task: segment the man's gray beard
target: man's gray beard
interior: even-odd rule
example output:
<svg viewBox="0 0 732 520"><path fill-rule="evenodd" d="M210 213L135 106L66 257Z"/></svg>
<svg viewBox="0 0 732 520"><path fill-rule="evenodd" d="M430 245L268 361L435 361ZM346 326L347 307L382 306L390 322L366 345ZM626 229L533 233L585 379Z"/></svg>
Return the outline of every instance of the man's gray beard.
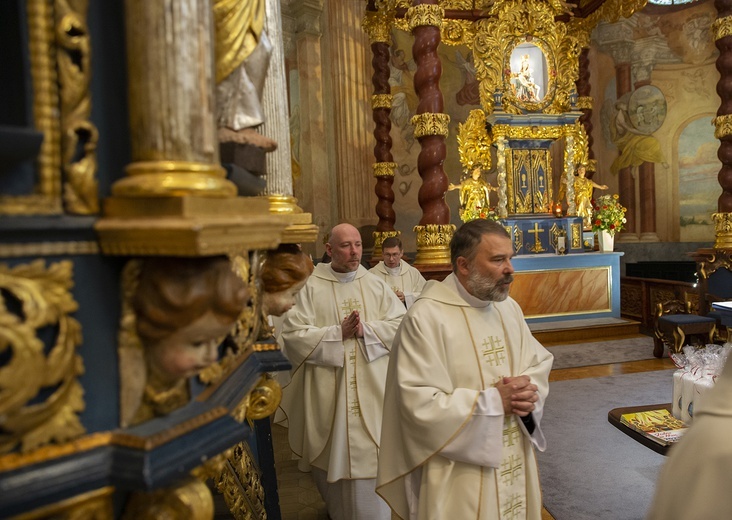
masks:
<svg viewBox="0 0 732 520"><path fill-rule="evenodd" d="M477 298L484 301L494 301L499 302L507 299L509 291L509 285L500 283L506 279L496 280L492 280L482 276L476 271L471 271L467 281L468 288L470 293ZM509 281L513 281L513 277L509 275Z"/></svg>

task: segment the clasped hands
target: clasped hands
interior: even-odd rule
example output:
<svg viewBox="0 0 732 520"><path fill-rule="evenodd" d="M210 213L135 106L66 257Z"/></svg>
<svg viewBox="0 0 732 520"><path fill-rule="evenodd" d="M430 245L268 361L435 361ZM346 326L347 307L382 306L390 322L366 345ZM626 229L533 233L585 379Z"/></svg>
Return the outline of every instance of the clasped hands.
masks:
<svg viewBox="0 0 732 520"><path fill-rule="evenodd" d="M342 338L344 341L353 337L363 337L363 326L360 320L359 312L354 310L345 318L341 324L342 332Z"/></svg>
<svg viewBox="0 0 732 520"><path fill-rule="evenodd" d="M505 414L514 414L520 417L527 417L535 408L535 403L539 400L538 387L530 382L529 376L524 375L515 377L504 377L495 386L501 397Z"/></svg>

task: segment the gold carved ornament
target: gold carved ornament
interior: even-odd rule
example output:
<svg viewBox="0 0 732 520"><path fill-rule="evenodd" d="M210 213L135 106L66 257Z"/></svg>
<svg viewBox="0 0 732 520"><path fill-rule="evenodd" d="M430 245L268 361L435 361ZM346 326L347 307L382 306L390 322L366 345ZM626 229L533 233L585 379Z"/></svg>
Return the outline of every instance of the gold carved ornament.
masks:
<svg viewBox="0 0 732 520"><path fill-rule="evenodd" d="M715 127L715 138L720 139L724 138L732 134L732 114L726 114L713 118L712 122Z"/></svg>
<svg viewBox="0 0 732 520"><path fill-rule="evenodd" d="M390 109L392 108L393 96L390 94L373 94L371 100L371 106L372 110L380 109L383 108Z"/></svg>
<svg viewBox="0 0 732 520"><path fill-rule="evenodd" d="M377 11L371 11L367 10L364 15L361 26L363 30L368 36L371 43L382 43L391 44L391 28L394 19L395 9L391 2L377 2Z"/></svg>
<svg viewBox="0 0 732 520"><path fill-rule="evenodd" d="M260 285L260 275L265 256L257 251L253 251L250 259L249 254L245 253L230 256L232 267L239 277L246 282L250 296L250 305L246 306L239 317L235 326L230 335L229 348L224 355L221 360L203 369L199 374L199 379L206 384L212 384L218 381L234 366L241 355L246 355L258 337L263 323L262 314L262 293Z"/></svg>
<svg viewBox="0 0 732 520"><path fill-rule="evenodd" d="M576 107L582 110L592 110L594 101L591 96L580 96L577 100Z"/></svg>
<svg viewBox="0 0 732 520"><path fill-rule="evenodd" d="M62 443L79 437L86 432L77 414L84 410L83 390L77 378L84 372L82 360L76 350L82 341L80 323L69 315L79 308L70 291L73 284L73 267L70 261L54 263L47 268L41 260L11 268L0 263L0 352L6 360L0 367L0 415L3 419L0 437L0 454L7 453L19 447L23 453L51 443ZM39 330L53 327L58 331L49 350L39 336ZM41 392L51 390L42 400L38 399ZM13 297L9 301L5 294ZM18 309L12 305L17 301Z"/></svg>
<svg viewBox="0 0 732 520"><path fill-rule="evenodd" d="M277 381L267 374L264 374L260 379L254 389L245 397L232 414L235 420L242 422L246 419L250 421L258 420L268 417L274 413L278 407L281 401L282 393L281 387Z"/></svg>
<svg viewBox="0 0 732 520"><path fill-rule="evenodd" d="M395 170L398 165L394 162L377 162L372 165L373 171L373 176L377 178L382 177L395 177Z"/></svg>
<svg viewBox="0 0 732 520"><path fill-rule="evenodd" d="M33 126L44 135L36 162L37 181L32 195L0 196L0 214L11 215L54 214L62 214L61 197L61 138L60 121L58 117L59 102L58 82L52 4L46 0L28 0L27 5L30 70L33 93Z"/></svg>
<svg viewBox="0 0 732 520"><path fill-rule="evenodd" d="M494 93L501 92L503 109L508 113L520 114L525 111L555 114L567 112L570 108L570 96L574 89L578 73L581 39L578 34L569 32L565 23L555 20L555 11L550 4L539 0L511 0L494 4L490 11L490 17L476 21L476 33L473 45L476 73L476 77L480 83L481 104L487 113L492 113L494 106ZM512 91L508 82L511 74L510 59L513 50L522 43L530 43L540 48L547 62L548 85L540 102L521 102Z"/></svg>
<svg viewBox="0 0 732 520"><path fill-rule="evenodd" d="M728 36L732 35L732 16L725 16L727 17L718 18L714 21L712 25L712 29L714 36L714 41L717 41Z"/></svg>
<svg viewBox="0 0 732 520"><path fill-rule="evenodd" d="M415 6L409 7L406 14L409 30L412 31L418 27L423 26L430 26L441 27L444 16L444 10L440 5L434 4L420 4Z"/></svg>
<svg viewBox="0 0 732 520"><path fill-rule="evenodd" d="M460 160L464 171L468 172L473 170L474 166L479 166L486 170L491 168L491 146L492 140L486 129L486 121L485 112L481 109L475 109L470 111L465 123L459 123L457 141Z"/></svg>
<svg viewBox="0 0 732 520"><path fill-rule="evenodd" d="M415 226L413 230L416 234L417 252L415 263L419 265L440 265L450 263L450 256L449 245L457 226L450 224L427 224Z"/></svg>
<svg viewBox="0 0 732 520"><path fill-rule="evenodd" d="M58 46L58 67L61 105L62 145L62 154L64 177L63 195L65 208L69 213L86 215L98 213L99 209L96 150L98 139L97 127L89 120L91 113L91 56L90 41L86 21L86 2L84 12L75 7L80 3L69 0L56 0L56 35Z"/></svg>
<svg viewBox="0 0 732 520"><path fill-rule="evenodd" d="M174 487L165 488L149 492L135 492L130 496L122 516L122 520L148 520L171 519L210 520L214 515L214 507L213 498L210 491L205 483L197 479L192 478L187 483Z"/></svg>
<svg viewBox="0 0 732 520"><path fill-rule="evenodd" d="M114 488L110 486L80 494L20 515L14 516L12 520L38 520L51 518L55 520L114 520L113 500Z"/></svg>
<svg viewBox="0 0 732 520"><path fill-rule="evenodd" d="M383 250L383 243L386 238L393 237L398 237L401 235L399 231L394 230L392 231L375 231L371 233L374 239L374 243L373 256L377 257L382 254Z"/></svg>
<svg viewBox="0 0 732 520"><path fill-rule="evenodd" d="M715 242L714 247L715 249L726 250L732 249L732 213L713 213L712 218L715 224Z"/></svg>
<svg viewBox="0 0 732 520"><path fill-rule="evenodd" d="M421 114L417 114L412 117L410 121L414 128L414 136L418 139L425 136L438 135L447 137L449 132L448 127L450 120L450 115L443 113L438 113L426 112Z"/></svg>
<svg viewBox="0 0 732 520"><path fill-rule="evenodd" d="M223 496L229 510L236 520L266 520L267 516L264 504L264 489L261 483L260 471L257 467L250 449L247 443L241 442L234 447L231 455L227 457L224 470L220 472L214 480L215 487Z"/></svg>

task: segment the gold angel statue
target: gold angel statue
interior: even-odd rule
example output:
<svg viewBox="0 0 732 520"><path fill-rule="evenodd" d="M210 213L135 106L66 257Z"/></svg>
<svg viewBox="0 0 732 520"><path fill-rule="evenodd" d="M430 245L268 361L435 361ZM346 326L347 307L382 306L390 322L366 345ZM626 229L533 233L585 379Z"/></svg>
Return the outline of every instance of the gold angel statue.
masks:
<svg viewBox="0 0 732 520"><path fill-rule="evenodd" d="M450 183L448 187L448 191L459 189L459 199L460 205L459 214L460 218L463 222L467 222L480 218L491 218L495 214L492 210L490 204L490 192L498 190L482 178L482 170L479 164L474 168L470 176L466 178L459 184Z"/></svg>

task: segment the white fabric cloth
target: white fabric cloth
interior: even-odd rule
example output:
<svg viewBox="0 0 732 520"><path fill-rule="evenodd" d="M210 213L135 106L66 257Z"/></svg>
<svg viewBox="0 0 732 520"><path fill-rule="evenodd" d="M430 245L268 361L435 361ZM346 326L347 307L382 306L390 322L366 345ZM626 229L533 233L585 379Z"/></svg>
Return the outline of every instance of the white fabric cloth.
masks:
<svg viewBox="0 0 732 520"><path fill-rule="evenodd" d="M405 311L404 306L385 282L360 266L352 281L341 282L329 264L317 264L305 287L297 294L295 306L287 313L282 328L282 338L293 366L291 383L283 389L282 408L289 422L289 437L291 449L307 463L326 472L329 484L344 479L372 479L376 477L378 448L381 429L384 384L392 340ZM341 323L353 310L358 310L364 333L364 338L342 340Z"/></svg>
<svg viewBox="0 0 732 520"><path fill-rule="evenodd" d="M653 520L723 519L732 518L732 496L729 491L729 483L732 479L732 447L729 436L732 426L732 363L728 360L714 387L706 393L694 404L694 421L679 442L671 448L668 459L660 471L654 499L647 518Z"/></svg>
<svg viewBox="0 0 732 520"><path fill-rule="evenodd" d="M377 489L400 518L421 520L522 518L539 520L541 516L541 492L533 447L543 450L546 444L541 428L543 406L548 393L548 379L553 357L531 334L518 304L510 298L503 302L484 302L469 295L453 274L442 282L430 281L404 318L394 343L387 379ZM521 420L514 415L505 416L500 396L494 385L501 377L527 375L538 388L539 400L532 415L535 428L531 436Z"/></svg>
<svg viewBox="0 0 732 520"><path fill-rule="evenodd" d="M384 280L394 291L399 290L405 295L405 305L409 309L421 292L426 282L420 271L413 267L403 260L400 260L400 265L396 268L388 268L382 260L377 265L370 269L370 271Z"/></svg>
<svg viewBox="0 0 732 520"><path fill-rule="evenodd" d="M328 483L326 472L317 468L312 468L311 474L314 482L326 504L330 520L379 520L391 518L391 511L388 505L375 492L376 479L340 480L334 483Z"/></svg>

